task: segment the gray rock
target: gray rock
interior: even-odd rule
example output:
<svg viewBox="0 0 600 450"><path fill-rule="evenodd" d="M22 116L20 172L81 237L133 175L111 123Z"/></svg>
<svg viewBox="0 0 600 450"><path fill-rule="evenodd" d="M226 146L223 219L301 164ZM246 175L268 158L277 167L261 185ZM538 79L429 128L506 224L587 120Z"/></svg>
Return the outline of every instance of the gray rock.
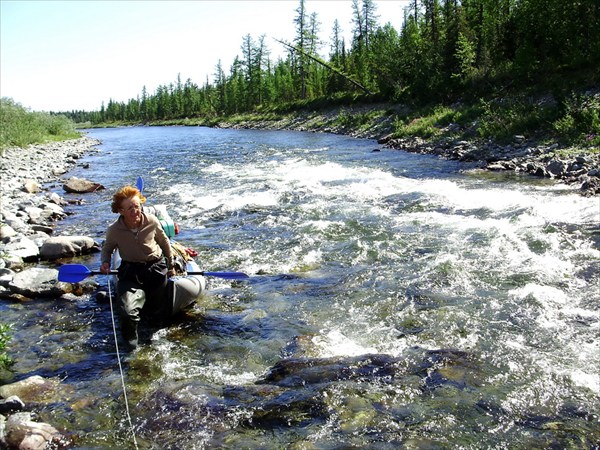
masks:
<svg viewBox="0 0 600 450"><path fill-rule="evenodd" d="M15 274L12 281L8 285L10 291L28 298L45 297L56 298L68 292L66 285L57 281L58 272L56 269L38 268L31 268Z"/></svg>
<svg viewBox="0 0 600 450"><path fill-rule="evenodd" d="M8 286L9 283L13 280L15 273L15 272L10 269L6 268L1 268L0 271L0 286Z"/></svg>
<svg viewBox="0 0 600 450"><path fill-rule="evenodd" d="M36 261L39 257L39 249L37 245L30 239L24 236L18 236L9 241L4 247L5 252L11 255L17 256L21 258L26 262L31 261Z"/></svg>
<svg viewBox="0 0 600 450"><path fill-rule="evenodd" d="M33 224L31 228L34 231L43 233L47 235L51 235L54 231L52 227L46 225L38 224Z"/></svg>
<svg viewBox="0 0 600 450"><path fill-rule="evenodd" d="M85 179L81 179L76 177L72 177L64 183L63 188L66 192L73 193L88 193L93 192L104 189L106 188L102 185Z"/></svg>
<svg viewBox="0 0 600 450"><path fill-rule="evenodd" d="M16 231L27 230L27 225L25 221L14 213L10 211L5 210L3 213L5 223L10 226Z"/></svg>
<svg viewBox="0 0 600 450"><path fill-rule="evenodd" d="M549 162L549 163L546 167L547 172L551 174L552 176L557 177L561 177L565 172L566 166L564 162L559 160L553 160Z"/></svg>
<svg viewBox="0 0 600 450"><path fill-rule="evenodd" d="M8 448L34 450L44 450L50 448L57 448L65 442L64 437L52 426L46 423L36 422L32 420L31 413L22 412L11 415L7 420L5 426L5 440Z"/></svg>
<svg viewBox="0 0 600 450"><path fill-rule="evenodd" d="M10 238L16 235L17 234L16 232L10 225L6 224L1 224L0 227L0 240L4 240L6 238Z"/></svg>
<svg viewBox="0 0 600 450"><path fill-rule="evenodd" d="M6 254L2 256L2 260L5 268L9 268L15 270L22 270L24 266L24 262L22 258L16 255Z"/></svg>
<svg viewBox="0 0 600 450"><path fill-rule="evenodd" d="M51 260L63 257L74 256L99 251L100 247L92 238L84 236L56 236L48 239L43 243L40 249L40 255L42 258Z"/></svg>

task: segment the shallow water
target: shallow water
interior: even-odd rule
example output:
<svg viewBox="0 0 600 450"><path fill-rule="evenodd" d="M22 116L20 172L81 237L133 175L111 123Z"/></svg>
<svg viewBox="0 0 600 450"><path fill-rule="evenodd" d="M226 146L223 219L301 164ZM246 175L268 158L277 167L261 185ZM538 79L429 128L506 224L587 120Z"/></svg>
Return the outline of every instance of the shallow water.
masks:
<svg viewBox="0 0 600 450"><path fill-rule="evenodd" d="M116 188L142 175L149 204L165 204L182 229L178 241L199 251L198 263L205 270L240 270L252 275L248 282L209 279L209 291L194 308L165 330L147 330L142 350L124 360L125 379L134 430L139 448L591 448L600 442L599 290L600 200L581 197L571 188L527 177L466 171L467 165L378 147L374 141L314 133L172 127L90 130L103 144L100 152L84 158L90 169L77 168L69 174L101 182L108 190L84 195L84 205L69 207L73 214L58 225L58 233L90 235L101 242L106 227L115 217L110 211L110 197ZM41 408L41 418L72 434L76 448L134 448L127 420L108 304L91 295L54 300L42 299L23 304L0 302L3 321L18 323L11 345L18 379L35 374L62 379L64 394ZM76 260L94 268L98 265L97 254ZM107 277L95 277L103 290L108 287Z"/></svg>

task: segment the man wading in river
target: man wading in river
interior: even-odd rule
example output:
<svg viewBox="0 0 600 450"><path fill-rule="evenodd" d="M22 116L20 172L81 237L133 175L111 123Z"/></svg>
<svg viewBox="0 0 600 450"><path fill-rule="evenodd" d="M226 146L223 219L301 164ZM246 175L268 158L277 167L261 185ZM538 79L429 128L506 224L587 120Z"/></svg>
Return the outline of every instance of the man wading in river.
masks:
<svg viewBox="0 0 600 450"><path fill-rule="evenodd" d="M110 274L111 257L114 251L118 250L122 261L118 269L118 295L120 302L121 330L124 338L132 349L138 346L137 328L142 310L157 318L161 317L163 299L168 276L175 275L169 240L156 217L141 210L146 199L136 187L126 185L114 194L111 206L112 211L119 214L118 219L108 227L101 255L102 264L100 270L104 274Z"/></svg>

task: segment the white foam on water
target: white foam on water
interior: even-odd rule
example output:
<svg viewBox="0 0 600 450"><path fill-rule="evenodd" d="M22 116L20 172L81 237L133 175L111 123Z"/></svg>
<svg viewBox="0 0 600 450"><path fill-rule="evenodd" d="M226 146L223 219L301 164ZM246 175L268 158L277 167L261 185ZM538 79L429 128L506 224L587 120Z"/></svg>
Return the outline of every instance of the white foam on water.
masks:
<svg viewBox="0 0 600 450"><path fill-rule="evenodd" d="M313 338L313 342L320 351L321 357L348 356L357 356L370 353L376 353L378 352L377 348L370 346L364 346L345 335L339 330L335 329L333 330L327 331L320 335Z"/></svg>
<svg viewBox="0 0 600 450"><path fill-rule="evenodd" d="M571 379L576 385L590 389L592 391L598 395L600 395L600 376L596 370L596 372L592 371L591 373L585 372L582 370L578 369L571 372L570 377ZM600 349L596 348L595 353L596 357L598 356Z"/></svg>

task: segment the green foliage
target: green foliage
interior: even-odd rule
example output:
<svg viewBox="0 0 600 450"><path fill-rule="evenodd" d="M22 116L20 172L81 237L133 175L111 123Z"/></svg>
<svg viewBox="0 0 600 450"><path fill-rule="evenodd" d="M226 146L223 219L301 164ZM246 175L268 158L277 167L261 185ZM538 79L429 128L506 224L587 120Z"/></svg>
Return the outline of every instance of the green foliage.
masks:
<svg viewBox="0 0 600 450"><path fill-rule="evenodd" d="M600 145L600 96L586 95L572 95L566 98L562 106L563 114L553 122L553 127L561 138L567 142L578 143L586 143L597 146Z"/></svg>
<svg viewBox="0 0 600 450"><path fill-rule="evenodd" d="M56 115L40 112L31 112L9 98L2 98L0 101L0 122L2 126L0 136L0 148L11 146L24 147L30 144L62 140L81 136L75 131L74 124L70 119L63 115Z"/></svg>
<svg viewBox="0 0 600 450"><path fill-rule="evenodd" d="M439 105L434 107L421 109L414 111L402 116L397 117L395 124L394 136L398 137L417 136L425 138L432 138L439 137L443 135L451 135L459 132L449 131L450 125L455 124L457 130L463 130L469 127L471 123L480 112L480 109L476 107L458 106L452 107Z"/></svg>
<svg viewBox="0 0 600 450"><path fill-rule="evenodd" d="M376 117L377 116L381 115L381 112L375 111L364 112L358 113L343 109L338 115L336 122L340 125L347 128L354 129L361 129L362 127L369 126Z"/></svg>
<svg viewBox="0 0 600 450"><path fill-rule="evenodd" d="M517 97L517 98L504 99L503 101L489 101L481 100L483 111L480 121L478 132L481 137L490 137L499 140L510 140L513 136L518 134L533 135L550 131L550 123L556 118L557 112L557 107L550 102L537 102Z"/></svg>
<svg viewBox="0 0 600 450"><path fill-rule="evenodd" d="M0 323L0 369L7 369L13 362L11 358L7 354L5 350L8 343L11 339L10 332L12 327L6 324Z"/></svg>

